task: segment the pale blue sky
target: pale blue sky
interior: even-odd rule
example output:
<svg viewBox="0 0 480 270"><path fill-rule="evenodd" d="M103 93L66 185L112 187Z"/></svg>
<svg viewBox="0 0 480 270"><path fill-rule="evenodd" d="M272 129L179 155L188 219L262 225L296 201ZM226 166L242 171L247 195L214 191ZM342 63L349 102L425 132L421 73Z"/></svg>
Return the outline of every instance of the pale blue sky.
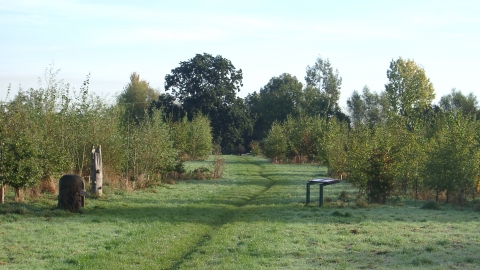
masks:
<svg viewBox="0 0 480 270"><path fill-rule="evenodd" d="M432 1L413 0L391 1L320 1L299 0L295 1L215 1L96 1L52 0L24 1L0 0L0 99L4 99L10 82L14 95L21 84L23 88L37 87L38 77L43 77L44 70L53 62L60 71L59 77L78 89L88 73L91 73L90 91L111 100L125 87L132 72L137 72L155 88L163 91L164 77L181 62L204 52L225 57L244 72L242 97L261 88L274 76L289 72L303 82L307 65L312 65L318 56L328 58L343 78L340 106L346 109L346 100L354 90L360 90L366 85L376 92L383 90L390 61L399 57L411 59L423 67L434 85L437 98L449 93L454 87L466 94L473 92L480 99L480 88L477 82L480 58L480 0Z"/></svg>

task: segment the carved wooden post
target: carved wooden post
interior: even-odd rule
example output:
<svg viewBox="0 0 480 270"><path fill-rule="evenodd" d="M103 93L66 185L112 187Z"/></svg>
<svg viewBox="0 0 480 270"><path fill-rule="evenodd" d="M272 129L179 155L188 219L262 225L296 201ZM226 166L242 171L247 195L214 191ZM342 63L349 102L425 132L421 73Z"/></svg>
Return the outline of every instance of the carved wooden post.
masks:
<svg viewBox="0 0 480 270"><path fill-rule="evenodd" d="M102 161L101 149L101 145L96 148L96 150L94 145L92 145L91 171L91 180L90 178L91 186L91 192L99 196L102 196L103 174Z"/></svg>

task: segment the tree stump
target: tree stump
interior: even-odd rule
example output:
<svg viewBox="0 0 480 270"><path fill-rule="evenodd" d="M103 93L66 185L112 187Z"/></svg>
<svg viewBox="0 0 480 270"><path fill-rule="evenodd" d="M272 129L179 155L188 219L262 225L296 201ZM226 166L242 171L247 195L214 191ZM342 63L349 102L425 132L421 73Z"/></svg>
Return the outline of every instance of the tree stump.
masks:
<svg viewBox="0 0 480 270"><path fill-rule="evenodd" d="M58 203L57 207L61 209L66 209L70 211L76 211L83 207L85 203L85 188L84 183L80 176L76 175L65 175L60 178L59 183L59 188Z"/></svg>
<svg viewBox="0 0 480 270"><path fill-rule="evenodd" d="M90 179L91 185L91 190L92 194L99 196L102 196L103 192L102 193L103 177L102 159L101 150L101 146L97 146L96 150L94 145L92 145L91 166L91 175Z"/></svg>

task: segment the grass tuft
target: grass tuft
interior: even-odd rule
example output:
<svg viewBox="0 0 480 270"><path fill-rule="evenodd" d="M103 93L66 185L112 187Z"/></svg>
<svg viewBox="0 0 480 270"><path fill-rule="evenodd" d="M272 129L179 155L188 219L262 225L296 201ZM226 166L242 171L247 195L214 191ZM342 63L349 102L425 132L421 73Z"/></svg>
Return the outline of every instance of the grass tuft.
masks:
<svg viewBox="0 0 480 270"><path fill-rule="evenodd" d="M415 266L424 266L431 265L435 262L429 258L423 257L416 257L418 258L414 258L411 263Z"/></svg>
<svg viewBox="0 0 480 270"><path fill-rule="evenodd" d="M369 206L367 202L363 199L357 199L355 202L355 206L358 208L368 208Z"/></svg>
<svg viewBox="0 0 480 270"><path fill-rule="evenodd" d="M347 202L349 198L349 194L346 190L342 190L340 193L338 198L340 198L338 199L344 202Z"/></svg>
<svg viewBox="0 0 480 270"><path fill-rule="evenodd" d="M426 246L425 249L427 252L432 252L436 250L436 248L432 246Z"/></svg>
<svg viewBox="0 0 480 270"><path fill-rule="evenodd" d="M343 213L338 210L334 210L336 211L333 211L331 215L337 217L352 217L352 214L349 212L347 212Z"/></svg>

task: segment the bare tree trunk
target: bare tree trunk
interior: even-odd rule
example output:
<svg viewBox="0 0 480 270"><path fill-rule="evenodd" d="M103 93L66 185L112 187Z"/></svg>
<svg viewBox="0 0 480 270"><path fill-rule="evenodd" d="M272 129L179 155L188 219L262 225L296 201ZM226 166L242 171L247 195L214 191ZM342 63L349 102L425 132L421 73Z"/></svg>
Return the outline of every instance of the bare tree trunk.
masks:
<svg viewBox="0 0 480 270"><path fill-rule="evenodd" d="M0 189L0 203L3 204L4 202L5 184L4 186L3 182Z"/></svg>
<svg viewBox="0 0 480 270"><path fill-rule="evenodd" d="M415 200L418 200L418 180L419 179L415 178Z"/></svg>
<svg viewBox="0 0 480 270"><path fill-rule="evenodd" d="M22 201L23 201L23 197L21 191L21 189L19 188L15 188L15 201L19 202Z"/></svg>
<svg viewBox="0 0 480 270"><path fill-rule="evenodd" d="M91 192L99 196L102 196L103 192L102 193L103 177L102 159L101 150L101 146L99 146L95 149L94 145L92 145L92 149L91 168L91 180L90 178L91 186Z"/></svg>

